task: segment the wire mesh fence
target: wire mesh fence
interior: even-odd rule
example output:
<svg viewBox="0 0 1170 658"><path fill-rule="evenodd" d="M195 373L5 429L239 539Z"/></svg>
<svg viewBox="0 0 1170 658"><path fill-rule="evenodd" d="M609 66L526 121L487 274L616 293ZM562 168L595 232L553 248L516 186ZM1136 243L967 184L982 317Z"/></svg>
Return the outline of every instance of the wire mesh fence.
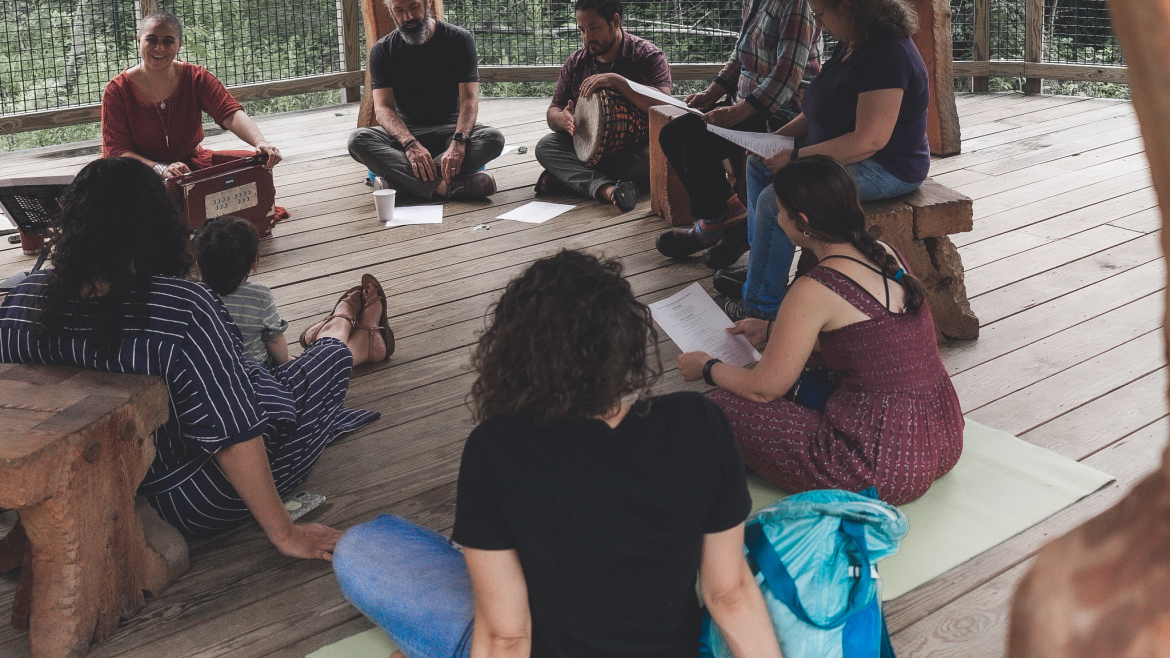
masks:
<svg viewBox="0 0 1170 658"><path fill-rule="evenodd" d="M107 80L139 60L134 37L137 6L133 0L0 0L0 115L70 107L98 102ZM185 23L185 41L179 57L207 67L227 84L270 81L343 70L338 0L161 0L159 7L177 14ZM570 0L447 0L446 19L473 32L481 61L485 65L559 64L580 46ZM671 63L723 62L737 41L745 0L628 0L625 25L629 32L653 41L663 49ZM1124 62L1110 26L1105 0L1044 0L1044 61L1118 65ZM991 59L1019 60L1024 58L1024 0L991 0ZM952 0L954 57L962 62L973 57L974 0ZM503 84L492 92L513 93L522 85Z"/></svg>

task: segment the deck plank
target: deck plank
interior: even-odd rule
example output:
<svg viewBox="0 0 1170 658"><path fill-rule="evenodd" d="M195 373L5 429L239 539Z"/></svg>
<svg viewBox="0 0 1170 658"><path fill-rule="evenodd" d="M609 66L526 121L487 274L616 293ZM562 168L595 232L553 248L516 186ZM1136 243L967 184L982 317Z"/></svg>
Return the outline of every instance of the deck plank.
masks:
<svg viewBox="0 0 1170 658"><path fill-rule="evenodd" d="M1010 591L1044 542L1108 507L1155 465L1170 425L1164 393L1168 375L1160 347L1164 267L1158 242L1160 223L1132 108L1121 101L997 93L958 95L964 153L932 163L932 176L975 199L975 230L954 237L966 264L967 289L982 324L980 340L942 346L942 356L971 417L1116 475L1118 482L890 603L885 608L901 656L1000 656ZM458 457L474 419L464 400L472 379L467 360L486 311L508 280L534 259L565 247L590 249L620 259L639 299L656 300L698 280L709 288L709 271L696 261L676 263L656 254L653 238L666 226L650 213L646 199L630 214L570 196L550 199L581 207L536 227L494 217L530 200L538 168L531 146L547 131L543 115L549 99L482 99L480 122L501 128L509 144L529 146L488 164L501 190L488 203L446 203L444 224L386 230L375 221L365 168L349 159L344 140L354 125L356 106L344 106L257 119L268 139L283 146L287 159L274 172L279 202L293 213L262 246L262 262L253 280L273 287L292 344L301 330L326 311L361 272L370 271L382 279L399 348L391 362L356 369L347 402L383 412L383 419L336 441L302 486L330 499L311 519L344 528L390 511L445 533L452 526ZM371 626L341 597L327 564L291 561L276 554L254 523L212 540L192 543L192 570L90 654L99 658L146 655L298 657ZM0 154L0 176L73 173L94 157L97 142ZM685 384L675 368L676 346L663 338L660 347L666 370L657 390L704 390L702 383ZM0 624L0 656L28 656L27 636ZM0 267L13 269L32 263L15 247L0 243ZM12 604L15 576L0 576L0 612ZM242 148L233 135L218 132L207 139L208 148Z"/></svg>

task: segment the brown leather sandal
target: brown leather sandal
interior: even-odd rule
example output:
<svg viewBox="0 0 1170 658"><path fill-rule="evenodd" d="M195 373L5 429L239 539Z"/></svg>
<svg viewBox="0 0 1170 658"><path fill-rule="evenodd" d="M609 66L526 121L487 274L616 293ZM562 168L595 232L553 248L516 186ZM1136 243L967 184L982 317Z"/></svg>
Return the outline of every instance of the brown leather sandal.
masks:
<svg viewBox="0 0 1170 658"><path fill-rule="evenodd" d="M355 329L363 329L372 333L376 331L382 336L386 349L386 353L382 361L388 360L395 348L395 341L393 333L388 327L386 298L382 287L376 278L369 274L364 274L362 278L363 302L363 308L373 301L380 300L383 306L378 324L378 326L355 325ZM370 300L365 299L364 292L367 285L372 285L376 291L375 296Z"/></svg>
<svg viewBox="0 0 1170 658"><path fill-rule="evenodd" d="M311 343L315 341L320 330L324 325L333 319L340 318L346 320L351 324L351 328L357 328L357 321L356 317L360 315L364 305L360 294L362 290L362 286L355 286L345 292L338 300L334 307L344 301L357 309L353 316L341 314L330 313L323 319L306 328L300 336L299 341L302 348L308 348ZM359 293L357 305L346 299L355 293Z"/></svg>

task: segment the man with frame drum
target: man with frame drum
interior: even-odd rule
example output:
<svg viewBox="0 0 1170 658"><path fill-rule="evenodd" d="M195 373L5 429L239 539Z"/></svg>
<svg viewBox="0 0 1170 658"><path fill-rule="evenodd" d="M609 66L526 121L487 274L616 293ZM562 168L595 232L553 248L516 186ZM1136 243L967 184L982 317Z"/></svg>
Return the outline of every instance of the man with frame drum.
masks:
<svg viewBox="0 0 1170 658"><path fill-rule="evenodd" d="M544 168L536 185L536 196L550 193L561 187L605 203L611 203L624 212L635 207L640 192L649 188L649 144L634 145L620 153L605 156L593 166L588 166L580 159L574 146L574 134L577 129L575 110L581 99L600 93L616 93L625 100L618 102L623 111L638 112L647 115L650 107L661 103L633 90L627 82L632 81L669 94L671 85L670 69L664 53L652 43L628 33L622 27L623 8L620 0L576 0L575 16L584 44L562 66L556 90L546 115L548 125L554 132L541 139L535 149L536 158Z"/></svg>

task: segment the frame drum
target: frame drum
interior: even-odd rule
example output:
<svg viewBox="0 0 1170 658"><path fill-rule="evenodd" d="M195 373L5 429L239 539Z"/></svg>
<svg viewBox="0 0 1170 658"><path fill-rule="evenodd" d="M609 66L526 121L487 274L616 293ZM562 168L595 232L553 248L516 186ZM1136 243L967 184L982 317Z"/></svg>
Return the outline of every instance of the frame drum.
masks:
<svg viewBox="0 0 1170 658"><path fill-rule="evenodd" d="M614 90L605 88L597 90L588 96L578 98L574 115L575 127L573 139L576 156L587 166L592 167L597 165L603 157L622 153L630 149L647 146L649 142L648 115Z"/></svg>

